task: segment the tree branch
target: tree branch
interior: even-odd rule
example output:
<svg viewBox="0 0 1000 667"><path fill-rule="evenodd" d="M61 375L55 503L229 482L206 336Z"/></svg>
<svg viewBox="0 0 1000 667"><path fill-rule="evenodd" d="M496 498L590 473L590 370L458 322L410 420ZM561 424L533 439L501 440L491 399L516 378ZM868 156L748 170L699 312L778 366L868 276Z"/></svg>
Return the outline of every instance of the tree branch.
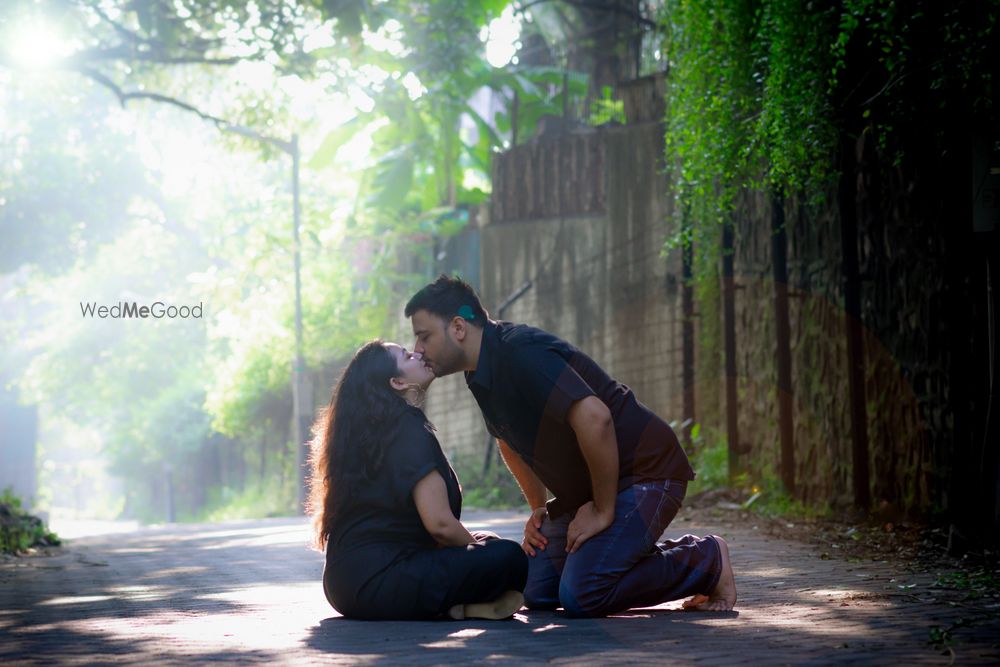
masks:
<svg viewBox="0 0 1000 667"><path fill-rule="evenodd" d="M126 27L113 19L104 11L103 11L98 3L87 3L85 6L96 13L100 19L112 26L113 29L130 42L152 44L154 43L163 45L162 41L149 37L144 37Z"/></svg>
<svg viewBox="0 0 1000 667"><path fill-rule="evenodd" d="M229 121L225 119L206 112L187 102L164 94L144 91L126 91L104 74L90 68L78 66L71 68L96 82L114 93L123 108L129 100L150 100L171 105L196 115L204 120L214 123L222 131L230 132L272 145L285 153L292 154L294 148L291 142L267 135L262 134L250 128Z"/></svg>
<svg viewBox="0 0 1000 667"><path fill-rule="evenodd" d="M96 3L84 3L81 7L91 10L103 21L112 27L129 45L122 45L107 49L88 49L82 54L91 53L93 58L109 59L115 58L143 60L162 63L166 65L189 64L222 65L232 65L245 60L256 60L262 57L259 53L252 56L225 58L207 58L202 55L188 55L193 54L203 54L209 47L221 45L224 40L195 37L195 43L179 44L175 46L176 50L185 55L175 56L166 55L170 52L170 45L159 39L144 36L128 28L112 18ZM73 1L64 0L68 5L77 6ZM144 46L151 50L141 50Z"/></svg>
<svg viewBox="0 0 1000 667"><path fill-rule="evenodd" d="M84 49L73 56L85 60L128 60L148 62L168 65L176 64L233 65L245 61L258 60L262 57L258 55L244 57L238 56L227 58L207 58L202 56L184 55L171 56L161 51L142 50L125 46L118 46L111 48L98 48Z"/></svg>

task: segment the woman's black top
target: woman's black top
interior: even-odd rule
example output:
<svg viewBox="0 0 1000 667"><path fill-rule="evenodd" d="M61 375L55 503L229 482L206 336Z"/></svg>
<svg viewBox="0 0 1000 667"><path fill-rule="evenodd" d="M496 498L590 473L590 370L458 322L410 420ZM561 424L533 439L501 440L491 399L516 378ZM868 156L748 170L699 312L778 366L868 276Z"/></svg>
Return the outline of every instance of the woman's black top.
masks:
<svg viewBox="0 0 1000 667"><path fill-rule="evenodd" d="M411 494L416 484L432 470L437 470L443 478L447 489L449 505L454 516L460 518L462 497L459 483L422 411L411 406L401 416L393 435L388 439L382 463L372 478L350 490L350 495L338 510L327 547L325 581L328 599L339 609L353 606L367 583L398 561L419 550L436 548L436 542L424 527Z"/></svg>

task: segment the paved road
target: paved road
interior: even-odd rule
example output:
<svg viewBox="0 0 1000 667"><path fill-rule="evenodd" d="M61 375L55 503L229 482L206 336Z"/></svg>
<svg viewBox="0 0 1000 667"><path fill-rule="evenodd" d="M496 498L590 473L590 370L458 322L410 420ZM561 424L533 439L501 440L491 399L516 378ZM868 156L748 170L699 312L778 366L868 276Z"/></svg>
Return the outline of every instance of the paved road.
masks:
<svg viewBox="0 0 1000 667"><path fill-rule="evenodd" d="M810 664L853 663L986 664L1000 662L1000 628L994 599L948 605L929 590L934 574L908 575L883 562L854 563L822 559L808 546L765 537L749 525L703 525L680 518L666 535L716 532L729 539L741 597L734 613L683 613L675 602L604 619L568 619L558 612L521 612L511 621L360 622L343 619L328 606L321 591L322 556L305 548L309 530L301 518L203 525L175 525L74 539L59 554L0 560L0 664L142 664L231 662L235 663L407 665L456 664L479 662L506 664ZM523 522L518 513L472 513L465 517L470 528L492 530L513 538ZM951 639L950 647L930 643L931 638Z"/></svg>

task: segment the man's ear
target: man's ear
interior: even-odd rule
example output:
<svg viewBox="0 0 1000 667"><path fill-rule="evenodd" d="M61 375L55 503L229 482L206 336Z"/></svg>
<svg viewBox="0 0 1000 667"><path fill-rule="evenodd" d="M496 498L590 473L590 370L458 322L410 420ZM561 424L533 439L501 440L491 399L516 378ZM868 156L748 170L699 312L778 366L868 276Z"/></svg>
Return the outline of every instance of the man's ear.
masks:
<svg viewBox="0 0 1000 667"><path fill-rule="evenodd" d="M467 332L468 325L464 318L455 315L450 324L455 340L459 342L464 342Z"/></svg>

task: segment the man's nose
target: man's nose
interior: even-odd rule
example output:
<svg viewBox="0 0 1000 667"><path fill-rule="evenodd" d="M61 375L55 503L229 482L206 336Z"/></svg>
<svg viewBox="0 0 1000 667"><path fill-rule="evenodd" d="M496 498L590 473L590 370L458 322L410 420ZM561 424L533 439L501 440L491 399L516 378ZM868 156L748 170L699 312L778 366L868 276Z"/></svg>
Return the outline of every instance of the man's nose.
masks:
<svg viewBox="0 0 1000 667"><path fill-rule="evenodd" d="M414 345L414 353L419 355L422 356L424 351L424 348L422 344L418 340Z"/></svg>

